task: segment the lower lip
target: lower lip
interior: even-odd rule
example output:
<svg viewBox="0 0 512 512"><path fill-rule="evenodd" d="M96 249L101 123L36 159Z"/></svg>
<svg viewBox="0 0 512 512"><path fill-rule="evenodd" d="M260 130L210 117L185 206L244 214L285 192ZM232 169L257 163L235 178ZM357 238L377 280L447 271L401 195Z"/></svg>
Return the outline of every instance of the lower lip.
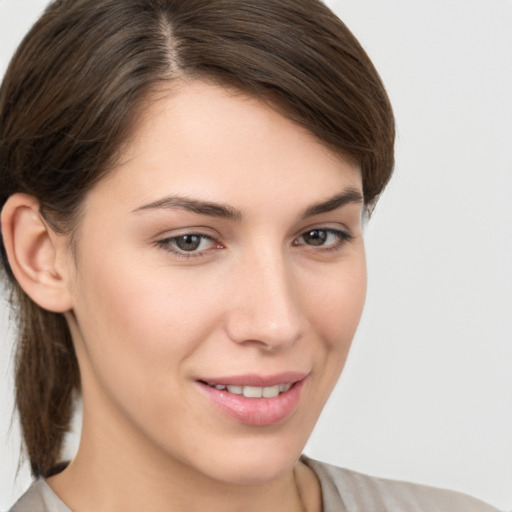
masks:
<svg viewBox="0 0 512 512"><path fill-rule="evenodd" d="M276 424L285 420L295 411L300 401L301 394L305 379L295 382L289 390L273 398L249 398L244 396L231 393L226 390L218 390L207 385L201 382L197 382L200 388L220 409L225 414L229 417L245 425L258 426L268 426Z"/></svg>

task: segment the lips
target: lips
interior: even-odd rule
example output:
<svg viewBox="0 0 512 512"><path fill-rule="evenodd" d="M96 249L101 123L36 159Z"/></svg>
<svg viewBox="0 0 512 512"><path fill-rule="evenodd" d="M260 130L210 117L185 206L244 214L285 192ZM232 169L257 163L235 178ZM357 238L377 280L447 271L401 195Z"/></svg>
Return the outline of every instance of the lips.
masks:
<svg viewBox="0 0 512 512"><path fill-rule="evenodd" d="M308 374L296 372L290 372L266 377L253 375L218 378L204 378L196 381L200 389L209 400L226 416L231 419L246 425L259 426L267 426L279 423L290 417L299 404L304 383Z"/></svg>
<svg viewBox="0 0 512 512"><path fill-rule="evenodd" d="M231 385L215 384L205 383L216 390L226 390L231 393L244 396L248 398L273 398L289 390L292 384L277 384L273 386L260 387L258 386L243 386Z"/></svg>

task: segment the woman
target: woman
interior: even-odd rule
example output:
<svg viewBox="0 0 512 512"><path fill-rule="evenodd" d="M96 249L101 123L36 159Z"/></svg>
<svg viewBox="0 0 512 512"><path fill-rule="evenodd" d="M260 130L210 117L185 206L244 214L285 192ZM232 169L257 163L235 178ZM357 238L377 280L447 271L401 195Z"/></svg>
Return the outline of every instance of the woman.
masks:
<svg viewBox="0 0 512 512"><path fill-rule="evenodd" d="M383 510L493 510L486 505L459 494L366 477L299 456L342 369L363 308L366 281L362 220L370 213L392 172L394 133L391 107L375 69L351 33L325 6L314 0L213 1L199 0L59 0L53 3L28 35L7 71L0 97L2 252L18 313L17 405L33 475L39 479L11 510L278 510L282 511ZM71 419L74 395L79 392L83 401L83 426L79 452L69 464L60 460L62 440Z"/></svg>

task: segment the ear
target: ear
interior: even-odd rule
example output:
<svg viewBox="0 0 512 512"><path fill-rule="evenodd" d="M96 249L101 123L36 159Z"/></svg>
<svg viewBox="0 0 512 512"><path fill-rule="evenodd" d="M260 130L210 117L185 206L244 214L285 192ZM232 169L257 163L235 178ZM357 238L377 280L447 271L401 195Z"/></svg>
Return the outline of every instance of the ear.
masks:
<svg viewBox="0 0 512 512"><path fill-rule="evenodd" d="M25 194L18 193L9 197L2 210L1 217L1 223L2 235L8 261L15 278L21 287L34 302L44 309L55 312L68 312L72 307L68 278L69 273L68 258L68 251L66 240L63 236L56 233L48 226L41 215L39 202L32 196Z"/></svg>

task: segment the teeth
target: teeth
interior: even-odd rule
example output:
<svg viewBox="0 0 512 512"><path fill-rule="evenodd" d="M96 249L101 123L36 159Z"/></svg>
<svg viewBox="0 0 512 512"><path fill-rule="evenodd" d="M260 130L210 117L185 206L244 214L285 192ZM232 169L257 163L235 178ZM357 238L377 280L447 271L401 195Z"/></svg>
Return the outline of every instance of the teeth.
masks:
<svg viewBox="0 0 512 512"><path fill-rule="evenodd" d="M266 398L272 398L279 395L280 391L280 385L276 385L274 386L262 388L262 396Z"/></svg>
<svg viewBox="0 0 512 512"><path fill-rule="evenodd" d="M278 396L278 395L287 391L291 388L292 384L281 384L267 387L245 386L226 385L216 384L211 386L218 390L226 390L231 393L251 398L272 398Z"/></svg>
<svg viewBox="0 0 512 512"><path fill-rule="evenodd" d="M245 397L254 398L261 398L263 395L263 389L265 388L249 386L244 386L243 389L243 394Z"/></svg>

